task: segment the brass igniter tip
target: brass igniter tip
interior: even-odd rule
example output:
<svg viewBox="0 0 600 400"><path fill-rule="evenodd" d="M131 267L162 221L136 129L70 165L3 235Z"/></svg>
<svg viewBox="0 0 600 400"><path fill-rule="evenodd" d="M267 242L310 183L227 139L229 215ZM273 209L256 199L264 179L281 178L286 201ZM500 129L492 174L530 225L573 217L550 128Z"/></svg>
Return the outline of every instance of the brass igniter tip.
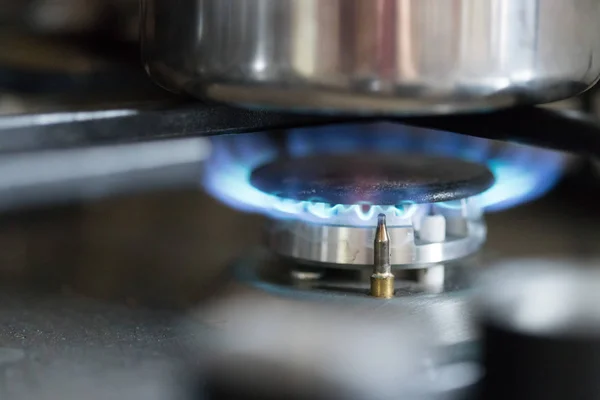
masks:
<svg viewBox="0 0 600 400"><path fill-rule="evenodd" d="M394 276L391 274L373 274L371 277L371 296L378 298L390 299L394 297L395 286L394 281Z"/></svg>

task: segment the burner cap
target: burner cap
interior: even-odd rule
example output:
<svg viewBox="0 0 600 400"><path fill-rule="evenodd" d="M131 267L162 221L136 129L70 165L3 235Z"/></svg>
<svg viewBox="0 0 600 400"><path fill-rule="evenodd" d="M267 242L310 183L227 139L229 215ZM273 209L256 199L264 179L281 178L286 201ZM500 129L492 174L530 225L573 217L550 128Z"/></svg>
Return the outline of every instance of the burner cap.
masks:
<svg viewBox="0 0 600 400"><path fill-rule="evenodd" d="M276 160L254 170L251 176L252 185L262 191L279 197L303 201L311 201L335 204L355 204L366 203L374 205L396 205L404 202L431 203L455 200L477 195L490 187L494 181L493 175L485 166L453 158L413 154L395 154L365 153L358 155L316 155L298 158Z"/></svg>

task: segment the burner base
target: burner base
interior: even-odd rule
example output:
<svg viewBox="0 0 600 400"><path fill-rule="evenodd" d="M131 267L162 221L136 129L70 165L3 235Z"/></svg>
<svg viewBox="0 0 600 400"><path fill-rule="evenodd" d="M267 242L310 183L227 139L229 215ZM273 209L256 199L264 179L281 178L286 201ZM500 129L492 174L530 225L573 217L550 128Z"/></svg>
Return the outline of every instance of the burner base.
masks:
<svg viewBox="0 0 600 400"><path fill-rule="evenodd" d="M434 333L438 344L444 346L453 345L475 341L477 337L472 321L470 306L470 286L471 278L476 262L474 257L420 270L396 271L396 296L388 300L375 299L369 296L369 280L370 272L324 269L309 267L285 260L263 251L238 261L234 266L235 278L242 283L277 295L289 297L303 301L316 301L334 303L344 302L348 306L367 310L372 309L383 309L400 317L407 313L418 316Z"/></svg>
<svg viewBox="0 0 600 400"><path fill-rule="evenodd" d="M373 243L375 231L374 227L360 227L314 224L291 220L273 221L268 233L268 246L275 254L301 263L314 264L320 267L355 270L372 266L374 254ZM428 265L443 263L465 258L479 251L485 242L486 228L483 218L471 219L460 217L444 220L440 238L435 241L422 240L425 235L423 228L419 231L413 226L388 226L391 238L391 264L396 269L418 269ZM456 227L455 232L447 233L446 227Z"/></svg>

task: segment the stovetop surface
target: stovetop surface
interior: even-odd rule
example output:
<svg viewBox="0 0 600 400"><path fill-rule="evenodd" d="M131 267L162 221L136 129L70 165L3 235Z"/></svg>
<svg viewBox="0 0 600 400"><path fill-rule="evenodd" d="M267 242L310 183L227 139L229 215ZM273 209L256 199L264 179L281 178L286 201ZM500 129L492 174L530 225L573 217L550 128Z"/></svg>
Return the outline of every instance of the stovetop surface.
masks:
<svg viewBox="0 0 600 400"><path fill-rule="evenodd" d="M151 398L148 394L172 389L173 377L181 379L190 368L179 369L188 361L187 346L200 338L204 329L217 329L224 321L192 321L197 330L182 330L183 322L203 300L226 289L217 284L227 265L260 243L263 218L253 215L237 213L219 204L203 193L187 191L124 198L2 216L0 227L0 263L3 280L12 288L3 292L1 313L4 319L2 345L30 359L28 372L35 371L38 398L75 398L93 388L101 399L104 390L127 394L128 399ZM569 179L543 199L504 212L487 215L489 231L485 252L498 259L527 257L582 260L591 264L600 259L598 223L600 215L587 189L596 183L589 173L585 178ZM31 393L24 390L23 382L27 382L21 374L12 387L11 398L26 398ZM71 385L59 384L63 378Z"/></svg>

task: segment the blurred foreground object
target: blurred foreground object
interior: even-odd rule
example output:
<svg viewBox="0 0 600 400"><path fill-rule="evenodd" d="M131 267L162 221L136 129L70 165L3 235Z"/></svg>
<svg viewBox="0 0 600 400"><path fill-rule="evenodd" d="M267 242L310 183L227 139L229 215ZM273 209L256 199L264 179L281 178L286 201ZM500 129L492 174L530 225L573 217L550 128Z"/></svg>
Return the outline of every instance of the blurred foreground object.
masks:
<svg viewBox="0 0 600 400"><path fill-rule="evenodd" d="M484 400L507 399L522 400L547 399L598 399L600 395L600 313L600 271L569 262L533 260L507 263L487 275L480 288L479 312L484 328L483 360L486 371L483 395Z"/></svg>
<svg viewBox="0 0 600 400"><path fill-rule="evenodd" d="M341 304L335 306L314 302L297 302L266 297L242 295L216 302L196 314L209 324L218 324L212 334L202 339L198 352L204 366L204 380L200 390L213 399L343 399L350 400L395 399L452 398L464 387L474 384L480 376L477 366L469 363L440 364L428 327L408 312L400 315L367 307L346 307Z"/></svg>

